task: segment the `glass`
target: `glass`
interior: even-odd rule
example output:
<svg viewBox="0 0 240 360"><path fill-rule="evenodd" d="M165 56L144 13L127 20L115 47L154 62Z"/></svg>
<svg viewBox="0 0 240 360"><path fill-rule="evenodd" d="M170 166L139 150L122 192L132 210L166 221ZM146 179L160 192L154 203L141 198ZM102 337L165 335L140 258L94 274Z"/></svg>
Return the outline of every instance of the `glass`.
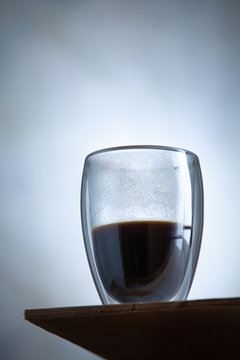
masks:
<svg viewBox="0 0 240 360"><path fill-rule="evenodd" d="M88 259L93 278L100 297L104 304L145 301L166 301L185 300L189 292L197 264L201 241L203 225L203 188L201 172L198 157L192 152L176 148L157 146L128 146L100 150L89 154L86 158L83 171L81 194L81 209L83 236Z"/></svg>

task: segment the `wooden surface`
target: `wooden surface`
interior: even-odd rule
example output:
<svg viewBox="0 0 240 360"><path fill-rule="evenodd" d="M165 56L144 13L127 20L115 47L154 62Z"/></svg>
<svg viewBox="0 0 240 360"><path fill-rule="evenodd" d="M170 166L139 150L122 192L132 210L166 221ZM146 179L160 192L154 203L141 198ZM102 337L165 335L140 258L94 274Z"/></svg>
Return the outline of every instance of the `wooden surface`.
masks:
<svg viewBox="0 0 240 360"><path fill-rule="evenodd" d="M72 342L106 359L122 360L129 359L172 359L176 358L193 359L205 358L220 359L240 359L240 298L233 298L229 299L218 299L163 303L144 303L113 305L41 309L25 310L25 319L48 331Z"/></svg>

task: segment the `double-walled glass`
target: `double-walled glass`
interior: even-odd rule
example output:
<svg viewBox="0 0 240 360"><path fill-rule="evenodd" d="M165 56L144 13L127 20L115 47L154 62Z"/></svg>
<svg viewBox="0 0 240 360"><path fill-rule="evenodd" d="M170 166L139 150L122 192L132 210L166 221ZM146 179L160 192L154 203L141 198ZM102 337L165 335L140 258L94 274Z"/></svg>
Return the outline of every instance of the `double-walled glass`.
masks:
<svg viewBox="0 0 240 360"><path fill-rule="evenodd" d="M106 149L94 152L86 157L82 178L81 203L82 227L86 251L93 278L103 304L144 301L166 301L183 300L187 298L196 268L201 242L203 223L203 189L201 173L198 157L194 153L176 148L156 146L132 146Z"/></svg>

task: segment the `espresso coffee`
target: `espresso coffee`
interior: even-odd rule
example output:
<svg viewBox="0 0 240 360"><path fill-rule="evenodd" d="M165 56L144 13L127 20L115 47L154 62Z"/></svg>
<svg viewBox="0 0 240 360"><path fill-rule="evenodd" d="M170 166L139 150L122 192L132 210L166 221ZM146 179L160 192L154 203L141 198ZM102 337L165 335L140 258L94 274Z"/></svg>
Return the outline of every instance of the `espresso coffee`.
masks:
<svg viewBox="0 0 240 360"><path fill-rule="evenodd" d="M94 228L92 234L94 253L99 274L104 287L108 294L120 302L143 301L166 301L170 300L175 296L181 285L184 278L189 257L191 233L191 227L172 222L156 221L132 221L105 225Z"/></svg>

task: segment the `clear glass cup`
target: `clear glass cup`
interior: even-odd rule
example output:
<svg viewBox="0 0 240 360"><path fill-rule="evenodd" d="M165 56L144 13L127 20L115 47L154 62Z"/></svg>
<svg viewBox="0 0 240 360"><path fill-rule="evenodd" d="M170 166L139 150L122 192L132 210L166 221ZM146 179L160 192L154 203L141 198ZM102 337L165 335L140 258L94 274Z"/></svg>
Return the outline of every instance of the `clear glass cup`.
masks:
<svg viewBox="0 0 240 360"><path fill-rule="evenodd" d="M81 193L81 209L82 225L84 241L89 264L96 287L103 304L113 304L126 302L153 301L166 301L185 300L189 292L197 264L201 241L203 225L203 188L201 172L198 158L194 153L182 149L159 146L130 146L105 149L91 153L86 158L83 171Z"/></svg>

